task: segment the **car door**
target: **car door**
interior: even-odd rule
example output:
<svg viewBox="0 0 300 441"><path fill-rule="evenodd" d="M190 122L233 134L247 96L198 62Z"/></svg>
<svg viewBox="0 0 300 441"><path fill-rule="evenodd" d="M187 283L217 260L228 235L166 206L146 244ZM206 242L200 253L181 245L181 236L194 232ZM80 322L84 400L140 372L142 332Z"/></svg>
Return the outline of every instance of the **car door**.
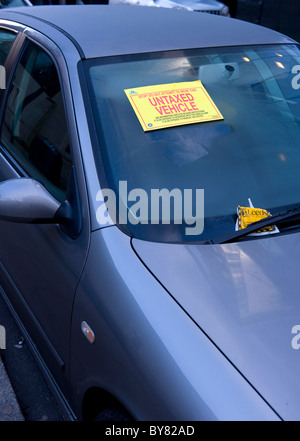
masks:
<svg viewBox="0 0 300 441"><path fill-rule="evenodd" d="M70 328L74 296L87 253L89 237L89 223L82 213L87 212L86 208L84 182L78 151L79 147L76 135L76 125L67 105L71 101L68 87L61 88L61 84L68 84L67 72L61 69L49 50L32 41L25 39L3 102L0 139L0 181L16 178L21 179L29 177L39 182L61 204L67 204L72 211L73 218L69 225L49 224L34 224L4 221L0 220L0 279L3 290L26 329L30 337L63 391L67 391L70 333Z"/></svg>

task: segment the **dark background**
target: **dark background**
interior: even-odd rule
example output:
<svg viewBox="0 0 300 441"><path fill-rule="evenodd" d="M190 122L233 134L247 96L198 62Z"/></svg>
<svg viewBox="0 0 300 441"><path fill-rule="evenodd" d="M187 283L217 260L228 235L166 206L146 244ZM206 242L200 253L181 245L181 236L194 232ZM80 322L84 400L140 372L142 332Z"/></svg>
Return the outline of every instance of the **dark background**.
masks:
<svg viewBox="0 0 300 441"><path fill-rule="evenodd" d="M230 0L226 1L222 0L223 3L227 4L230 8L232 16L240 19L249 21L260 24L280 32L300 42L300 28L299 24L300 14L300 0Z"/></svg>

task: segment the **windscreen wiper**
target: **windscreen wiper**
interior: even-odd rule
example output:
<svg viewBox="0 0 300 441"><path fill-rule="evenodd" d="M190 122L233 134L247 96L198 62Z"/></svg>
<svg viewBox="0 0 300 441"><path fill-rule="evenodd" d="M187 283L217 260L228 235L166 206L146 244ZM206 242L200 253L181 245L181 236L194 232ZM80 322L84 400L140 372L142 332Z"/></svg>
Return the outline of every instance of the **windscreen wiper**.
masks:
<svg viewBox="0 0 300 441"><path fill-rule="evenodd" d="M269 216L258 221L250 224L245 228L210 240L209 242L213 244L220 244L234 242L246 236L251 233L254 233L258 230L274 225L278 225L284 223L291 223L297 220L300 220L300 206L281 212L273 216Z"/></svg>

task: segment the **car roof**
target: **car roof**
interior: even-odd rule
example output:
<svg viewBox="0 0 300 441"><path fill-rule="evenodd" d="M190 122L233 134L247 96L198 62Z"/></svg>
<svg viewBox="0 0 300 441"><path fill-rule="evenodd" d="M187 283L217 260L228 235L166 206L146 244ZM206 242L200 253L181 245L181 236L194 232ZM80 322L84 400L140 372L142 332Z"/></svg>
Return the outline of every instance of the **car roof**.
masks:
<svg viewBox="0 0 300 441"><path fill-rule="evenodd" d="M181 11L173 9L135 6L121 5L60 5L58 6L40 6L13 8L0 11L0 19L13 20L42 32L51 38L51 30L59 30L73 40L80 51L82 58L91 58L115 55L195 48L246 45L292 43L292 39L274 31L254 24L238 20L206 13Z"/></svg>

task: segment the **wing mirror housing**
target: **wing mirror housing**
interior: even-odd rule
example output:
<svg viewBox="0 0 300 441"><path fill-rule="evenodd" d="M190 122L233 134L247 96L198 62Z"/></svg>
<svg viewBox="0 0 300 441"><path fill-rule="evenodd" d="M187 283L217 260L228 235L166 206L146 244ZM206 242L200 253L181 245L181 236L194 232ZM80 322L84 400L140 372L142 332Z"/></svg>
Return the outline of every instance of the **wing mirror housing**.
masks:
<svg viewBox="0 0 300 441"><path fill-rule="evenodd" d="M28 223L58 223L57 212L61 205L45 188L41 183L29 178L18 178L5 181L0 184L0 219L8 221Z"/></svg>
<svg viewBox="0 0 300 441"><path fill-rule="evenodd" d="M41 183L31 178L19 178L7 180L0 183L0 220L22 223L41 224L60 224L64 232L74 239L78 236L82 227L79 195L75 175L75 170L73 166L68 187L66 200L62 203L55 199Z"/></svg>
<svg viewBox="0 0 300 441"><path fill-rule="evenodd" d="M0 183L0 220L22 223L41 224L61 224L66 230L70 230L72 236L78 236L72 227L72 219L73 211L71 205L67 200L62 203L56 200L47 190L42 184L35 180L30 178L17 178L4 181Z"/></svg>

